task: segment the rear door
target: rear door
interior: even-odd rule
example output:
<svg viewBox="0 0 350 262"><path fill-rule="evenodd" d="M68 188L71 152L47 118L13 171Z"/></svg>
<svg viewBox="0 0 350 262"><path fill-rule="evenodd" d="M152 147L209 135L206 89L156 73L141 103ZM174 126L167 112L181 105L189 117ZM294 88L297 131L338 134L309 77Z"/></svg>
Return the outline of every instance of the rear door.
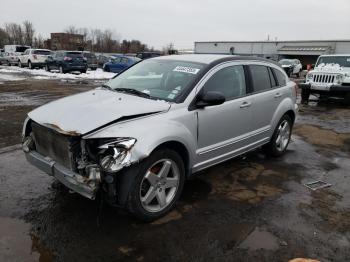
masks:
<svg viewBox="0 0 350 262"><path fill-rule="evenodd" d="M261 64L256 64L252 65L249 65L249 71L253 89L253 93L252 97L253 101L253 105L252 109L254 118L253 125L255 136L255 140L258 141L264 142L268 141L273 128L272 125L272 120L277 108L286 95L283 90L283 86L280 86L277 80L273 69L267 65Z"/></svg>
<svg viewBox="0 0 350 262"><path fill-rule="evenodd" d="M252 112L251 108L252 102L247 90L247 86L244 66L240 65L226 65L218 68L205 79L205 82L199 93L205 91L213 91L222 93L225 96L226 100L223 104L214 106L209 106L202 109L196 109L198 120L198 134L197 163L194 168L197 171L204 168L229 158L236 155L247 147L250 143L249 132L252 132Z"/></svg>

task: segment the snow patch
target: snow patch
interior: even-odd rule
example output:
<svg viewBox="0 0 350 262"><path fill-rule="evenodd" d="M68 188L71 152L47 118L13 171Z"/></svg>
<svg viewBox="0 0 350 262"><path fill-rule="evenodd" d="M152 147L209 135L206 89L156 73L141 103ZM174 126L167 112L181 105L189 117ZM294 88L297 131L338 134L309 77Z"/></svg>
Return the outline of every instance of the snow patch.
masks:
<svg viewBox="0 0 350 262"><path fill-rule="evenodd" d="M0 66L0 79L8 81L16 81L23 80L31 76L34 79L40 79L38 80L45 79L94 79L107 80L112 78L116 73L104 72L101 68L94 71L87 71L87 73L73 72L71 73L61 74L56 71L49 72L42 69L36 69L32 70L27 68L13 67Z"/></svg>
<svg viewBox="0 0 350 262"><path fill-rule="evenodd" d="M342 71L343 69L339 64L331 63L328 64L322 63L316 67L317 69L327 71L334 71L334 70L338 71Z"/></svg>

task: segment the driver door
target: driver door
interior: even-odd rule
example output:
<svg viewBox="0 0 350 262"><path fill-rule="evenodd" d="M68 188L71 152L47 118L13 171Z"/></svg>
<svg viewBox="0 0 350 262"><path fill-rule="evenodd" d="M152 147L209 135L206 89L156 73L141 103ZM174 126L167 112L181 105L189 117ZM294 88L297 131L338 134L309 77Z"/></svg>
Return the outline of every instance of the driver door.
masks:
<svg viewBox="0 0 350 262"><path fill-rule="evenodd" d="M253 132L253 126L252 121L253 117L252 112L252 101L247 91L247 89L244 66L240 65L226 65L220 67L208 77L200 92L213 91L219 92L225 96L226 101L222 105L209 106L202 109L197 109L198 119L198 147L196 152L197 160L194 169L199 170L232 157L247 149L252 142L248 132Z"/></svg>

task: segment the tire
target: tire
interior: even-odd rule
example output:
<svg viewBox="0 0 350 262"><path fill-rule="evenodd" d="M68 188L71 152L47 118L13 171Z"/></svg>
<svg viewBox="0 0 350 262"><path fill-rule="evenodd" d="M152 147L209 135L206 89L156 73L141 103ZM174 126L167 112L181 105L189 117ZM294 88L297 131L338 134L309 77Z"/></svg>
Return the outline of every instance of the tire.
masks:
<svg viewBox="0 0 350 262"><path fill-rule="evenodd" d="M139 164L138 172L132 184L127 203L127 208L129 212L142 221L149 222L162 217L172 209L181 194L184 185L185 177L185 167L182 159L178 153L169 149L162 149L155 151L146 159ZM168 170L168 172L164 172L165 175L161 176L162 170ZM150 169L154 170L150 173Z"/></svg>
<svg viewBox="0 0 350 262"><path fill-rule="evenodd" d="M29 69L33 69L33 65L32 65L31 61L28 61L28 67Z"/></svg>
<svg viewBox="0 0 350 262"><path fill-rule="evenodd" d="M45 70L49 72L50 72L50 68L46 63L45 68Z"/></svg>
<svg viewBox="0 0 350 262"><path fill-rule="evenodd" d="M282 156L285 152L287 148L290 141L292 130L293 123L291 119L288 115L284 115L280 120L277 126L269 143L264 146L264 149L267 154L271 156L276 157Z"/></svg>
<svg viewBox="0 0 350 262"><path fill-rule="evenodd" d="M66 72L61 65L60 67L59 65L59 70L61 74L65 74Z"/></svg>
<svg viewBox="0 0 350 262"><path fill-rule="evenodd" d="M88 70L82 70L79 72L84 73L88 72L86 71Z"/></svg>
<svg viewBox="0 0 350 262"><path fill-rule="evenodd" d="M20 60L19 63L19 67L22 68L24 67L22 63L21 62Z"/></svg>

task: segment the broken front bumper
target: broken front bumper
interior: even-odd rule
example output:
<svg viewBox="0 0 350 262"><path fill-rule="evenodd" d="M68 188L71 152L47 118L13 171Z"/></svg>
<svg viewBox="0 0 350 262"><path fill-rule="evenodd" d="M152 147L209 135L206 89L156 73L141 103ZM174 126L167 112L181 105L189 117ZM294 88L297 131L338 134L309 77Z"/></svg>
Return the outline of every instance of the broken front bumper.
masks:
<svg viewBox="0 0 350 262"><path fill-rule="evenodd" d="M27 159L30 163L46 173L54 177L67 187L72 190L90 199L95 199L99 184L97 181L93 181L74 172L66 168L48 157L44 157L44 156L35 151L31 151L25 154Z"/></svg>

